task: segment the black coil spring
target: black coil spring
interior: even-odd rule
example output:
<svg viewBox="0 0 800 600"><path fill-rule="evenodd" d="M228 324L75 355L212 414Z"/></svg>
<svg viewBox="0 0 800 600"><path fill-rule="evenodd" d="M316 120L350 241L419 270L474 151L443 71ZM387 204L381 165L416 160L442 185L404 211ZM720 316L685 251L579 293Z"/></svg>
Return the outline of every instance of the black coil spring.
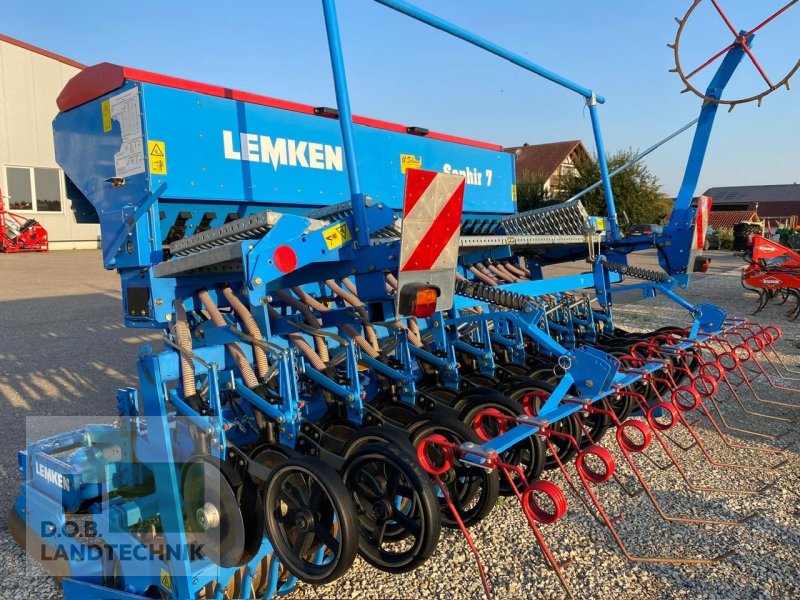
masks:
<svg viewBox="0 0 800 600"><path fill-rule="evenodd" d="M605 261L605 265L608 271L615 272L626 276L658 283L663 283L669 279L668 275L659 271L609 261Z"/></svg>
<svg viewBox="0 0 800 600"><path fill-rule="evenodd" d="M455 286L455 291L458 295L485 302L495 305L515 310L519 310L523 308L525 304L533 301L532 297L498 287L488 285L475 281L457 280Z"/></svg>

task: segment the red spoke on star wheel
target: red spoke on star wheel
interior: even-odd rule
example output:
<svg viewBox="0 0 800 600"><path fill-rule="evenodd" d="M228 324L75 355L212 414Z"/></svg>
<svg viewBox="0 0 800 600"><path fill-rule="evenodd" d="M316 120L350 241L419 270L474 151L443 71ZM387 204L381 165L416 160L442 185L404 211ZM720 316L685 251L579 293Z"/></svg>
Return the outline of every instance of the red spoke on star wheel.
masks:
<svg viewBox="0 0 800 600"><path fill-rule="evenodd" d="M782 8L766 19L761 23L748 31L744 38L746 38L755 33L765 26L771 22L790 8L800 0L791 0Z"/></svg>
<svg viewBox="0 0 800 600"><path fill-rule="evenodd" d="M745 41L752 35L770 23L794 5L800 2L800 0L791 0L787 4L770 16L747 32L743 37ZM737 42L734 42L724 48L704 63L686 75L686 79L689 79L713 63L735 46ZM712 0L715 7L731 30L739 38L738 32L722 9L716 0ZM756 67L761 73L770 86L773 86L762 68L745 43L745 50L753 61Z"/></svg>
<svg viewBox="0 0 800 600"><path fill-rule="evenodd" d="M770 79L757 59L748 46L745 38L741 44L744 50L753 63L756 68L762 76L770 88L774 87Z"/></svg>
<svg viewBox="0 0 800 600"><path fill-rule="evenodd" d="M727 15L723 10L719 4L717 0L711 0L712 3L730 30L731 30L735 37L739 37L739 30L733 25L731 21Z"/></svg>
<svg viewBox="0 0 800 600"><path fill-rule="evenodd" d="M716 54L711 58L686 76L686 79L688 79L707 67L730 50L732 48L735 46L735 42L729 45Z"/></svg>
<svg viewBox="0 0 800 600"><path fill-rule="evenodd" d="M755 28L743 36L741 40L741 46L755 66L770 88L774 87L769 77L766 73L764 69L747 44L747 38L749 34L758 29L759 29L778 16L792 5L798 1L793 0ZM710 0L728 27L733 33L739 40L739 30L733 24L730 19L722 8L717 0Z"/></svg>

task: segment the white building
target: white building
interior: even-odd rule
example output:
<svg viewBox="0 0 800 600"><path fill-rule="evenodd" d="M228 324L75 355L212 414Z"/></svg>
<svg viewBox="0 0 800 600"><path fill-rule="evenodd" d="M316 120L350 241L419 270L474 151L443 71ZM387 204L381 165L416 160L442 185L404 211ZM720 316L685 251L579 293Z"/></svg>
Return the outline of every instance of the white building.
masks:
<svg viewBox="0 0 800 600"><path fill-rule="evenodd" d="M52 122L57 113L56 99L67 82L85 66L80 63L4 35L0 34L0 187L3 201L7 210L39 221L48 230L50 249L98 248L99 225L77 223L70 199L77 191L66 178L55 162Z"/></svg>

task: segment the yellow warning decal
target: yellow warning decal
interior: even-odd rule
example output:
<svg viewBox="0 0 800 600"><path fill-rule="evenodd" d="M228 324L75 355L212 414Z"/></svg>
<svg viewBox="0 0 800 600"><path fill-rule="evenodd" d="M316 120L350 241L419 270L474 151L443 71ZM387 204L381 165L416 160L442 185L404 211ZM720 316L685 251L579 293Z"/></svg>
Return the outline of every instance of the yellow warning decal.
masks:
<svg viewBox="0 0 800 600"><path fill-rule="evenodd" d="M596 218L596 223L595 230L600 231L605 231L606 227L605 226L605 219L601 217L597 217L599 218Z"/></svg>
<svg viewBox="0 0 800 600"><path fill-rule="evenodd" d="M400 154L400 161L401 173L405 174L408 168L415 169L420 169L422 166L422 157L417 157L413 155L407 154Z"/></svg>
<svg viewBox="0 0 800 600"><path fill-rule="evenodd" d="M160 585L169 592L173 591L171 580L171 578L169 574L166 570L162 568L160 572Z"/></svg>
<svg viewBox="0 0 800 600"><path fill-rule="evenodd" d="M148 140L148 152L150 172L153 175L167 175L167 163L165 143L162 141Z"/></svg>
<svg viewBox="0 0 800 600"><path fill-rule="evenodd" d="M511 195L513 203L517 203L517 188L516 184L512 184L511 187Z"/></svg>
<svg viewBox="0 0 800 600"><path fill-rule="evenodd" d="M343 222L332 226L322 231L328 249L332 250L337 248L348 242L352 239L348 224Z"/></svg>
<svg viewBox="0 0 800 600"><path fill-rule="evenodd" d="M104 133L109 133L112 129L112 121L110 104L110 100L106 100L101 103L101 107L103 128Z"/></svg>

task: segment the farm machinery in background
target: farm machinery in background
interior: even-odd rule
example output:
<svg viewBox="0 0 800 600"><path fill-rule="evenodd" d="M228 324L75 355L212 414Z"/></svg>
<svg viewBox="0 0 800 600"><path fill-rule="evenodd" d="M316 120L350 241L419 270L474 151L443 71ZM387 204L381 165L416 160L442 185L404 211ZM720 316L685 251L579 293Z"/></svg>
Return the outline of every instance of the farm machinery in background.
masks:
<svg viewBox="0 0 800 600"><path fill-rule="evenodd" d="M33 252L47 252L49 248L47 231L37 220L7 211L0 193L0 253Z"/></svg>
<svg viewBox="0 0 800 600"><path fill-rule="evenodd" d="M782 390L778 328L732 318L711 303L690 304L675 291L689 283L689 267L703 247L709 204L691 202L722 91L743 56L751 55L752 29L728 47L703 101L682 189L668 226L657 236L620 237L599 121L601 95L401 0L378 2L485 50L584 97L592 124L609 214L589 216L578 199L526 213L515 212L513 156L494 145L351 114L334 0L322 0L338 106L313 107L104 63L85 69L61 93L54 128L58 163L98 210L105 266L120 275L125 325L164 331L162 351L145 346L138 353L139 387L118 390L116 420L30 442L18 458L23 481L8 523L17 540L60 575L65 598L270 598L290 592L299 581L322 585L346 574L357 554L378 569L400 574L420 567L434 553L442 527L460 528L474 553L487 596L492 589L469 528L491 516L500 494L518 503L547 564L570 596L573 592L556 548L549 547L543 530L567 514L567 492L604 525L625 556L632 561L712 564L728 556L640 556L629 546L604 507L599 485L619 479L613 454L599 443L613 444L664 521L731 527L743 526L753 515L732 521L666 513L636 462L659 453L692 492L761 495L767 486L707 487L683 466L670 429L686 431L712 467L770 473L784 463L776 434L748 432L768 445L754 447L732 437L730 404L716 402L717 389L726 389L747 410L742 390L766 384ZM686 322L645 333L626 332L613 323L613 297L629 290L670 299L685 311ZM544 278L545 266L586 259L586 273ZM656 248L662 271L628 264L631 252ZM731 465L717 456L717 446L748 455ZM709 423L713 442L697 428L698 419ZM791 405L755 397L746 402Z"/></svg>
<svg viewBox="0 0 800 600"><path fill-rule="evenodd" d="M758 293L758 305L753 314L760 313L772 299L779 297L781 305L793 297L795 304L787 315L792 320L796 319L800 313L800 253L759 235L754 235L752 245L749 252L745 254L745 258L750 264L742 272L742 284L745 288Z"/></svg>

